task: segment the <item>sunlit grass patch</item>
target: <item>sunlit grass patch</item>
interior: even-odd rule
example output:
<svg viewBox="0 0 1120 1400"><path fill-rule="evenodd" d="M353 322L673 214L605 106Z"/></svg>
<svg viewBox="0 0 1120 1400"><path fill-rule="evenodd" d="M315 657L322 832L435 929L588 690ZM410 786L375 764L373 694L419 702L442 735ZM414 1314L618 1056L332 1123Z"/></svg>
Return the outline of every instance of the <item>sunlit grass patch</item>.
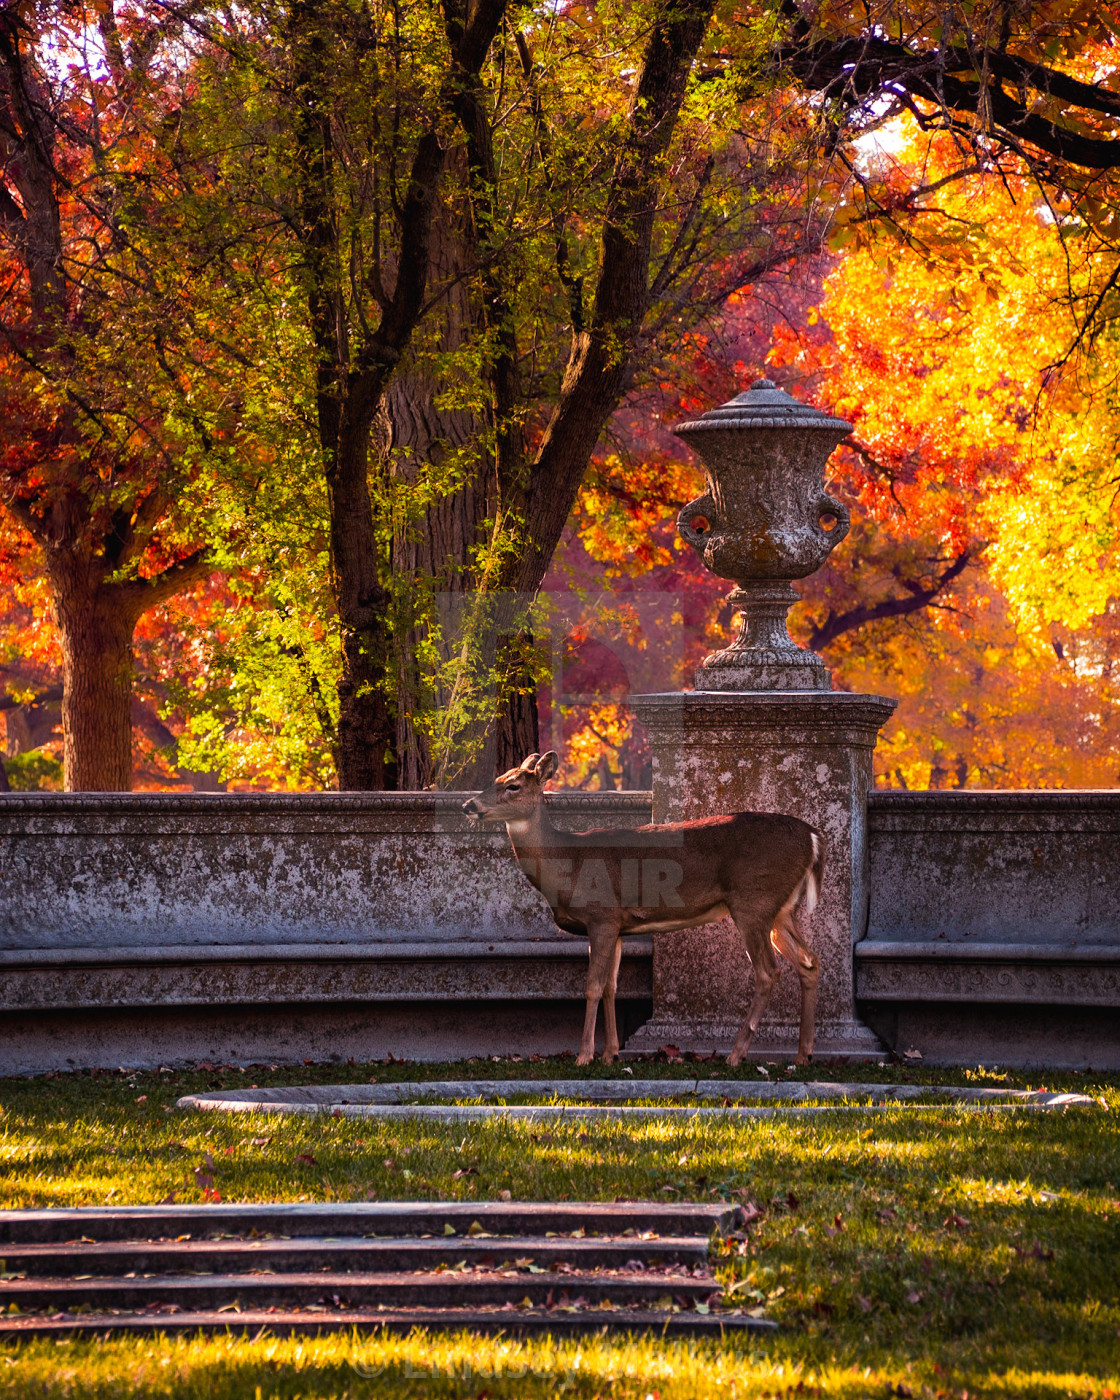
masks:
<svg viewBox="0 0 1120 1400"><path fill-rule="evenodd" d="M752 1205L761 1213L744 1236L718 1245L713 1262L720 1284L781 1324L776 1338L709 1345L653 1339L548 1342L451 1337L127 1341L9 1346L0 1362L0 1396L54 1395L263 1397L376 1396L742 1396L823 1394L841 1396L1039 1397L1120 1395L1120 1096L1117 1076L1006 1074L998 1086L1081 1090L1108 1105L1044 1112L887 1109L807 1118L517 1122L501 1118L471 1124L179 1111L174 1100L205 1088L414 1077L481 1078L480 1065L344 1066L74 1076L0 1082L0 1202L8 1207L202 1200L196 1171L203 1166L223 1200L493 1199L507 1189L514 1199L725 1201ZM864 1082L952 1083L980 1073L872 1067ZM494 1077L552 1076L567 1063L485 1064ZM641 1075L682 1070L675 1064L643 1067ZM679 1078L715 1072L693 1062ZM853 1066L827 1076L851 1080Z"/></svg>
<svg viewBox="0 0 1120 1400"><path fill-rule="evenodd" d="M673 1400L706 1400L715 1395L741 1398L823 1396L850 1398L900 1396L989 1397L993 1400L1059 1400L1072 1396L1103 1400L1112 1388L1087 1368L1037 1368L1027 1365L978 1370L924 1359L909 1361L798 1355L790 1338L766 1346L673 1341L650 1337L519 1340L422 1331L403 1337L337 1335L318 1339L166 1338L30 1344L0 1352L0 1397L22 1400L27 1396L138 1397L142 1400L205 1396L209 1400L355 1400L359 1397L586 1397Z"/></svg>

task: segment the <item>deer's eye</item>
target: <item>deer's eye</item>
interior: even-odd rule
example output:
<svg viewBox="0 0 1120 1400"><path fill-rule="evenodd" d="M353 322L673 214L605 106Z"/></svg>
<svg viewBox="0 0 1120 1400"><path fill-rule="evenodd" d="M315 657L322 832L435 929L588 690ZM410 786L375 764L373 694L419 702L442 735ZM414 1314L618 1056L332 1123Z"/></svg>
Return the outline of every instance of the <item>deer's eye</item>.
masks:
<svg viewBox="0 0 1120 1400"><path fill-rule="evenodd" d="M520 784L507 784L506 791L509 792L517 792L521 790Z"/></svg>

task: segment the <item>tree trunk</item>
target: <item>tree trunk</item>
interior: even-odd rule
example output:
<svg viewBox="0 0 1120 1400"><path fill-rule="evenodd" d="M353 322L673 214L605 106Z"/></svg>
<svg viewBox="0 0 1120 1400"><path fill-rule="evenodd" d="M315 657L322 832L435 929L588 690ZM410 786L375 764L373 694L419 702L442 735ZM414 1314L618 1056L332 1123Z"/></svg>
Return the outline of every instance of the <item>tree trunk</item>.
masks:
<svg viewBox="0 0 1120 1400"><path fill-rule="evenodd" d="M442 628L436 644L442 661L451 660L461 619L460 599L465 604L472 582L459 561L467 560L478 543L480 528L488 510L482 482L470 482L459 490L430 503L418 520L407 522L394 532L393 565L394 573L434 587L437 596L431 602ZM427 630L423 618L414 618L398 639L396 740L401 789L422 790L437 780L436 763L420 722L423 709L447 700L432 688L432 677L424 675L417 657Z"/></svg>
<svg viewBox="0 0 1120 1400"><path fill-rule="evenodd" d="M495 741L496 753L496 769L499 774L519 765L527 755L540 750L539 719L535 686L527 682L522 686L511 687L507 692L499 716ZM532 637L522 637L521 641L532 646Z"/></svg>
<svg viewBox="0 0 1120 1400"><path fill-rule="evenodd" d="M483 524L495 509L496 479L492 455L481 445L485 425L471 409L436 407L441 385L420 372L407 372L395 379L382 397L375 431L386 473L399 483L435 485L435 491L419 514L394 521L391 564L395 576L415 581L413 618L401 617L401 634L396 640L397 701L396 740L400 789L421 790L449 779L456 787L482 787L493 778L493 744L464 765L432 751L423 717L447 706L452 697L420 664L419 653L434 642L441 663L453 662L477 579L470 564L484 537ZM450 197L441 202L432 219L430 276L449 289L439 305L438 342L440 351L452 356L476 331L477 312L472 305L469 274L477 259L473 230L463 209ZM443 493L438 486L441 472L453 470L473 446L478 455L464 481ZM451 188L467 183L468 171L461 150L449 153ZM424 614L430 605L439 624L435 634L429 629ZM480 747L465 734L466 747Z"/></svg>
<svg viewBox="0 0 1120 1400"><path fill-rule="evenodd" d="M131 707L133 664L132 638L136 619L116 589L103 587L86 590L76 587L64 588L54 587L55 615L60 634L64 682L62 709L64 741L64 786L67 791L131 791L132 782Z"/></svg>
<svg viewBox="0 0 1120 1400"><path fill-rule="evenodd" d="M337 764L340 790L373 791L385 789L386 754L392 751L396 734L385 692L390 640L390 597L380 581L377 543L367 476L368 424L349 424L339 433L337 450L327 472L333 581L341 631L342 675L338 685L339 707Z"/></svg>

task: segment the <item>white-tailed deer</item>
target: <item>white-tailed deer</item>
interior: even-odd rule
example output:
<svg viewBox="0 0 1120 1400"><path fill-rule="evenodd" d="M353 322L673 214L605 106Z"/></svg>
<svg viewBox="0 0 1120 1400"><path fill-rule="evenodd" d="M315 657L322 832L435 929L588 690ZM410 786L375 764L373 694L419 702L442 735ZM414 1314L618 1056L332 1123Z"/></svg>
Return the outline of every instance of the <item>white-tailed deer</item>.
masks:
<svg viewBox="0 0 1120 1400"><path fill-rule="evenodd" d="M465 813L485 821L504 821L521 869L549 901L560 929L589 937L590 950L585 1020L578 1064L592 1061L598 1003L602 999L605 1025L604 1061L613 1061L619 1049L615 1011L615 998L623 935L691 928L729 915L741 933L755 973L752 1005L727 1061L735 1066L747 1051L767 1005L779 969L775 952L781 953L796 969L802 987L798 1064L812 1055L819 963L805 945L795 922L799 913L811 914L820 892L825 850L824 835L795 817L761 813L740 813L624 830L601 829L572 834L553 827L545 806L543 788L559 767L556 753L532 754L462 806Z"/></svg>

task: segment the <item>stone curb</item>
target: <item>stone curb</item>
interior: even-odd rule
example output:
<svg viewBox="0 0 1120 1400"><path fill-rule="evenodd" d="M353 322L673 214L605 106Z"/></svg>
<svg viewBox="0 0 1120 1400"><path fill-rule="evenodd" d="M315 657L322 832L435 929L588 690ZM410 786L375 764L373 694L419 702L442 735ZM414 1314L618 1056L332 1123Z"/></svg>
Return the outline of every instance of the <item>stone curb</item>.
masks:
<svg viewBox="0 0 1120 1400"><path fill-rule="evenodd" d="M883 1112L898 1107L923 1110L1003 1108L1058 1108L1097 1105L1089 1095L1038 1091L846 1083L756 1084L725 1080L552 1080L532 1080L407 1082L382 1085L300 1086L282 1089L217 1091L180 1097L176 1106L182 1109L233 1112L294 1113L454 1122L481 1121L495 1117L531 1121L546 1119L599 1119L627 1121L656 1117L683 1118L706 1117L757 1118L782 1114L805 1115L833 1112ZM571 1103L489 1104L432 1103L428 1101L481 1098L502 1099L515 1096L625 1100L660 1098L722 1099L724 1103L580 1105ZM804 1099L846 1099L870 1097L873 1103L804 1103ZM949 1104L908 1102L931 1095L948 1098Z"/></svg>

